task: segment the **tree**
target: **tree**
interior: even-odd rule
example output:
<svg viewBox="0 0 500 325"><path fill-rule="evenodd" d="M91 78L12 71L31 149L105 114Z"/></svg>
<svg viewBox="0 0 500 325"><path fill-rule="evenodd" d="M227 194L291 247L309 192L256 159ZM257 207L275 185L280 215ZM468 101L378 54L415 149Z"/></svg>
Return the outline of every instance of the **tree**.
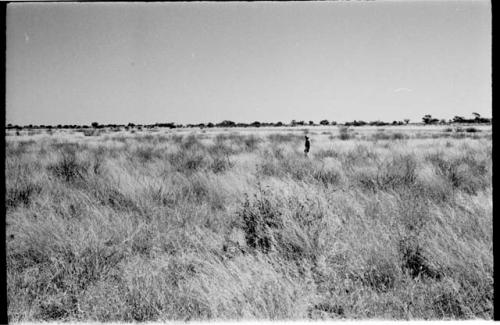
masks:
<svg viewBox="0 0 500 325"><path fill-rule="evenodd" d="M93 128L98 128L99 127L99 123L97 122L92 122L91 125Z"/></svg>
<svg viewBox="0 0 500 325"><path fill-rule="evenodd" d="M422 118L422 119L425 124L434 124L438 122L439 122L439 120L435 118L432 118L432 116L428 114L426 115Z"/></svg>
<svg viewBox="0 0 500 325"><path fill-rule="evenodd" d="M291 124L290 122L291 126L295 126L297 123L295 119L291 120Z"/></svg>
<svg viewBox="0 0 500 325"><path fill-rule="evenodd" d="M479 113L474 112L472 113L477 121L478 120L482 117L481 116Z"/></svg>
<svg viewBox="0 0 500 325"><path fill-rule="evenodd" d="M232 121L229 120L226 120L222 121L223 122L217 124L217 126L222 127L232 127L236 126L236 123Z"/></svg>
<svg viewBox="0 0 500 325"><path fill-rule="evenodd" d="M330 125L334 126L338 124L337 123L336 121L331 121Z"/></svg>
<svg viewBox="0 0 500 325"><path fill-rule="evenodd" d="M376 121L372 121L368 124L370 125L375 126L384 126L389 124L389 123L382 121L378 120ZM398 123L395 121L394 121L394 122Z"/></svg>
<svg viewBox="0 0 500 325"><path fill-rule="evenodd" d="M278 121L278 122L273 125L275 126L279 126L277 127L282 126L283 126L283 123L280 121Z"/></svg>
<svg viewBox="0 0 500 325"><path fill-rule="evenodd" d="M354 120L351 124L351 125L356 126L362 126L368 124L364 121L360 120L361 121Z"/></svg>
<svg viewBox="0 0 500 325"><path fill-rule="evenodd" d="M261 125L262 124L258 121L254 121L254 122L250 124L251 126L256 127L260 127Z"/></svg>
<svg viewBox="0 0 500 325"><path fill-rule="evenodd" d="M320 123L320 125L329 125L330 124L328 120L324 119L326 120L321 120Z"/></svg>
<svg viewBox="0 0 500 325"><path fill-rule="evenodd" d="M405 124L408 125L410 121L410 119L404 119Z"/></svg>
<svg viewBox="0 0 500 325"><path fill-rule="evenodd" d="M309 121L309 125L314 125L314 121Z"/></svg>

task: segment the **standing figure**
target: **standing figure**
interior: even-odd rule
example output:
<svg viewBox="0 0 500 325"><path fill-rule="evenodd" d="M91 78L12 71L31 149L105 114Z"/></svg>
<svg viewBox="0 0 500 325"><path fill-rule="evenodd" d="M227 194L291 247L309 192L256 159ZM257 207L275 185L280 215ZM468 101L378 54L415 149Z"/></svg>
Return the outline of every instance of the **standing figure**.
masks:
<svg viewBox="0 0 500 325"><path fill-rule="evenodd" d="M305 136L305 148L304 150L305 156L308 156L308 153L310 149L310 144L309 137L307 136Z"/></svg>

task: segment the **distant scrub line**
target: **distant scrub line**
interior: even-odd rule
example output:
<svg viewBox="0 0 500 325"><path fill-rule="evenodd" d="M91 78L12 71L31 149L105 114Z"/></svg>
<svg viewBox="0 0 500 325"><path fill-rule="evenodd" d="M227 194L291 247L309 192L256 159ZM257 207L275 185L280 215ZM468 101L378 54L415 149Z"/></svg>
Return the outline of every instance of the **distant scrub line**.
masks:
<svg viewBox="0 0 500 325"><path fill-rule="evenodd" d="M211 128L252 127L256 128L261 127L280 127L287 126L291 127L300 126L327 126L329 125L334 126L338 124L336 121L331 121L324 119L317 123L313 121L295 120L291 120L290 123L276 122L263 122L255 121L251 123L244 123L227 120L215 124L211 122L185 125L173 122L148 124L136 124L131 122L127 124L101 124L97 122L93 122L89 125L64 125L60 124L56 125L34 125L32 124L21 126L8 123L5 128L8 130L12 129L16 130L29 129L75 129L86 134L92 131L86 129L104 129L102 128L132 130L137 129L170 128L168 129L183 128ZM468 119L462 116L455 116L450 120L434 118L428 114L423 116L422 121L424 125L475 124L483 124L488 125L492 123L492 118L486 118L473 111L474 118ZM353 126L395 126L408 125L411 119L405 119L402 121L397 121L387 122L379 120L367 122L360 120L355 120L341 124L346 127Z"/></svg>

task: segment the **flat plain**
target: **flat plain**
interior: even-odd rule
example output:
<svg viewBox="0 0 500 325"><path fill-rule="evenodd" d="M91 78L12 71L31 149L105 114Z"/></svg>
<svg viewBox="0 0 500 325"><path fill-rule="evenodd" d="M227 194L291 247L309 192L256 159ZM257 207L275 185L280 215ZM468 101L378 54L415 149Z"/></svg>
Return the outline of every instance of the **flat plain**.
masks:
<svg viewBox="0 0 500 325"><path fill-rule="evenodd" d="M391 127L309 127L201 129L130 129L36 130L6 131L6 208L8 312L10 321L73 320L99 321L365 319L493 319L492 162L491 126L407 126ZM307 157L303 153L305 133L311 138L311 151Z"/></svg>

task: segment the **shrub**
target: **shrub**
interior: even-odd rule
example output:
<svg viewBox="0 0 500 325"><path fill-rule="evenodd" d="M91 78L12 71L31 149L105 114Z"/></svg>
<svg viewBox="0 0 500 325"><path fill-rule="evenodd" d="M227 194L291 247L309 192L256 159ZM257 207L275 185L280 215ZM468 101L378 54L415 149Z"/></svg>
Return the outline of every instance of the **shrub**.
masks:
<svg viewBox="0 0 500 325"><path fill-rule="evenodd" d="M409 155L404 156L397 156L393 158L388 162L384 163L382 167L379 170L377 177L377 184L380 189L396 189L402 187L408 187L414 184L416 180L416 170L417 164L414 157Z"/></svg>
<svg viewBox="0 0 500 325"><path fill-rule="evenodd" d="M399 133L394 133L391 135L391 139L396 140L402 140L410 138L406 135L402 133L397 132Z"/></svg>
<svg viewBox="0 0 500 325"><path fill-rule="evenodd" d="M205 158L205 155L200 151L178 151L178 152L167 155L167 159L174 168L178 171L184 173L191 173L201 169L207 166L208 162Z"/></svg>
<svg viewBox="0 0 500 325"><path fill-rule="evenodd" d="M248 135L250 136L246 136L244 139L245 150L252 152L256 149L258 145L261 140L257 137L253 135Z"/></svg>
<svg viewBox="0 0 500 325"><path fill-rule="evenodd" d="M33 197L42 192L42 186L27 179L23 179L15 181L14 187L7 188L6 203L6 208L15 208L20 205L29 206L31 202Z"/></svg>
<svg viewBox="0 0 500 325"><path fill-rule="evenodd" d="M463 306L459 299L459 297L456 292L448 289L441 293L436 296L432 301L432 307L434 311L438 317L449 318L456 318L463 319L465 315Z"/></svg>
<svg viewBox="0 0 500 325"><path fill-rule="evenodd" d="M195 150L199 149L198 150L203 148L203 145L199 140L193 133L189 135L183 139L180 145L180 149L184 151Z"/></svg>
<svg viewBox="0 0 500 325"><path fill-rule="evenodd" d="M117 211L125 212L129 211L136 212L140 212L141 210L134 199L125 194L118 188L112 184L101 181L93 185L91 193L98 202L103 205L111 208Z"/></svg>
<svg viewBox="0 0 500 325"><path fill-rule="evenodd" d="M367 264L363 273L362 282L366 285L380 292L386 292L392 289L395 285L398 275L398 271L395 265L388 259L378 255L379 254L374 254L368 259Z"/></svg>
<svg viewBox="0 0 500 325"><path fill-rule="evenodd" d="M271 143L276 144L293 142L297 142L302 140L303 138L302 136L292 133L282 134L284 133L272 133L267 136L268 139Z"/></svg>
<svg viewBox="0 0 500 325"><path fill-rule="evenodd" d="M375 133L372 135L372 139L377 140L387 140L391 138L391 136L390 135L385 133L383 130L379 130L379 131Z"/></svg>
<svg viewBox="0 0 500 325"><path fill-rule="evenodd" d="M342 140L348 140L352 138L352 137L349 131L351 130L347 127L341 127L339 131L340 134L339 137Z"/></svg>
<svg viewBox="0 0 500 325"><path fill-rule="evenodd" d="M278 208L271 202L266 191L262 191L258 194L255 194L253 201L246 197L242 207L238 213L243 222L242 228L245 234L246 244L252 248L267 253L275 246L275 242L272 230L282 228L281 221L281 213Z"/></svg>
<svg viewBox="0 0 500 325"><path fill-rule="evenodd" d="M469 127L465 129L465 132L472 133L480 132L482 131L473 127Z"/></svg>
<svg viewBox="0 0 500 325"><path fill-rule="evenodd" d="M284 174L279 163L274 159L270 158L264 158L262 162L257 165L257 175L270 176L279 176Z"/></svg>
<svg viewBox="0 0 500 325"><path fill-rule="evenodd" d="M133 153L133 156L138 158L140 162L145 163L149 162L155 159L160 159L162 156L161 152L154 147L152 146L138 146Z"/></svg>
<svg viewBox="0 0 500 325"><path fill-rule="evenodd" d="M459 131L462 133L456 133L452 134L452 138L458 139L462 139L466 137L466 134L462 132L464 131Z"/></svg>
<svg viewBox="0 0 500 325"><path fill-rule="evenodd" d="M340 155L340 154L337 150L331 149L320 149L315 152L315 157L319 158L317 159L322 159L330 157L334 158L338 158Z"/></svg>
<svg viewBox="0 0 500 325"><path fill-rule="evenodd" d="M313 178L321 183L325 186L334 185L332 186L338 185L341 181L342 178L340 173L338 171L330 169L315 169L313 172Z"/></svg>
<svg viewBox="0 0 500 325"><path fill-rule="evenodd" d="M416 240L410 237L401 240L399 244L399 248L402 260L402 264L401 264L403 271L408 271L410 275L414 278L419 277L425 277L437 279L441 279L441 274L430 266L428 259L424 255L423 250L419 244L414 241Z"/></svg>
<svg viewBox="0 0 500 325"><path fill-rule="evenodd" d="M296 180L301 181L307 180L310 176L310 171L313 167L312 162L308 159L300 156L298 157L286 157L283 159L279 160L280 167L283 171L285 175L289 175L292 179Z"/></svg>
<svg viewBox="0 0 500 325"><path fill-rule="evenodd" d="M487 169L485 163L479 163L469 154L457 159L450 158L449 160L444 159L440 153L433 153L425 158L432 163L436 170L436 173L450 183L452 188L464 191L470 194L475 194L480 189L486 187L486 182L484 182L483 177L486 173Z"/></svg>
<svg viewBox="0 0 500 325"><path fill-rule="evenodd" d="M84 135L85 136L100 136L102 134L102 130L98 129L84 129L81 131Z"/></svg>
<svg viewBox="0 0 500 325"><path fill-rule="evenodd" d="M219 155L214 155L216 156L212 156L212 162L210 165L210 169L215 173L220 173L224 172L228 170L234 165L229 159L228 155L223 156Z"/></svg>
<svg viewBox="0 0 500 325"><path fill-rule="evenodd" d="M54 164L48 166L48 170L54 175L59 178L69 183L73 182L77 180L84 180L89 166L86 162L81 162L77 157L75 152L71 148L70 150L62 152L58 161Z"/></svg>

